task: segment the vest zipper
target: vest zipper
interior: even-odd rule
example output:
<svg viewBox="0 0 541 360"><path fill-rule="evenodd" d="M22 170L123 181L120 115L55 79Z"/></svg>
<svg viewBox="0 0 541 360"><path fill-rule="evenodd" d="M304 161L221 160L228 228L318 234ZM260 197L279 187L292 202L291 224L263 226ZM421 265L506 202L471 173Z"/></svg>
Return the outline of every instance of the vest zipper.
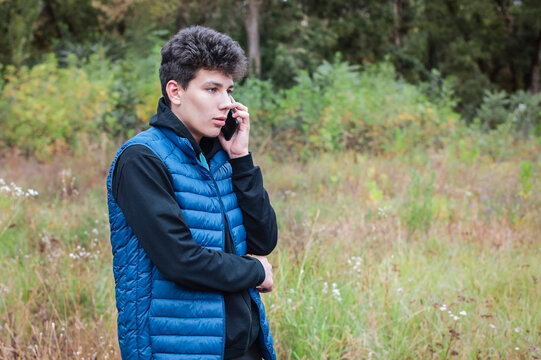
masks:
<svg viewBox="0 0 541 360"><path fill-rule="evenodd" d="M209 164L207 163L206 159L201 152L199 158L201 164L207 171L210 178L211 179L218 197L218 199L223 216L224 221L230 224L222 199L220 191L216 181L211 173ZM234 239L229 225L228 230L231 236L233 246L232 252L236 255ZM225 223L224 225L224 235L222 241L222 249L225 253Z"/></svg>
<svg viewBox="0 0 541 360"><path fill-rule="evenodd" d="M201 164L207 171L209 176L213 183L216 192L218 196L218 199L223 216L224 220L228 222L227 215L222 200L220 191L216 181L213 176L210 170L210 166L206 160L206 159L201 152L199 158ZM225 355L225 347L227 338L226 331L226 318L225 299L222 294L222 310L224 315L223 338L223 342L222 353L221 358L223 359ZM222 249L225 253L225 228L222 239ZM231 231L230 231L233 247L233 251L235 254L235 246L233 238Z"/></svg>
<svg viewBox="0 0 541 360"><path fill-rule="evenodd" d="M232 233L231 224L228 218L227 213L223 204L221 194L218 185L211 172L210 167L205 158L201 152L200 157L200 164L207 170L215 188L224 220L228 225L224 224L224 231L228 230L230 235L233 248L232 247L232 252L237 255L235 245L234 238ZM250 315L249 330L246 342L245 349L245 354L249 348L249 344L252 333L252 322L253 324L251 305L247 304L243 295L242 298L246 305ZM222 244L222 248L225 253L225 244L226 236L225 231L224 233ZM225 306L225 301L223 301L224 321L224 325L226 321ZM224 345L223 352L225 355L225 349L226 333L224 327ZM248 297L250 302L252 301L248 290Z"/></svg>

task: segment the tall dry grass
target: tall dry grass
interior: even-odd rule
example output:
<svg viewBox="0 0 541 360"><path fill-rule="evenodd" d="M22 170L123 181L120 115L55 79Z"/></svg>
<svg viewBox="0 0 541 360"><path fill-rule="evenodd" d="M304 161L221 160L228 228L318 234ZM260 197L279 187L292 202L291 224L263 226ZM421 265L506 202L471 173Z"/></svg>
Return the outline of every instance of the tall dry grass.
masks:
<svg viewBox="0 0 541 360"><path fill-rule="evenodd" d="M317 156L307 162L277 161L265 155L255 156L263 170L267 187L278 216L280 231L279 247L269 258L275 266L276 289L265 298L279 359L533 359L541 357L541 256L540 252L541 184L539 177L525 174L521 164L527 161L537 175L541 169L538 145L526 144L516 150L514 158L503 160L488 159L466 164L450 151L408 153L397 157L380 157L350 153ZM0 175L10 190L0 192L0 328L0 359L120 359L115 331L115 307L104 181L115 146L104 141L93 146L87 153L57 159L47 166L17 157L3 157ZM24 190L37 189L39 196L15 196L9 184L13 182Z"/></svg>

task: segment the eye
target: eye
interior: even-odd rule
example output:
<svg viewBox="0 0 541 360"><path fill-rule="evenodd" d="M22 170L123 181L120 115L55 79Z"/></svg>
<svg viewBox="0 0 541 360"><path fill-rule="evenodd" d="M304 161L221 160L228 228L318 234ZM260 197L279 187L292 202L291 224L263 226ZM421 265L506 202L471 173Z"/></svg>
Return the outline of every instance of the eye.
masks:
<svg viewBox="0 0 541 360"><path fill-rule="evenodd" d="M211 93L215 93L217 90L217 88L215 87L211 88L208 88L207 91Z"/></svg>
<svg viewBox="0 0 541 360"><path fill-rule="evenodd" d="M228 94L232 94L233 93L233 89L228 89L227 92Z"/></svg>

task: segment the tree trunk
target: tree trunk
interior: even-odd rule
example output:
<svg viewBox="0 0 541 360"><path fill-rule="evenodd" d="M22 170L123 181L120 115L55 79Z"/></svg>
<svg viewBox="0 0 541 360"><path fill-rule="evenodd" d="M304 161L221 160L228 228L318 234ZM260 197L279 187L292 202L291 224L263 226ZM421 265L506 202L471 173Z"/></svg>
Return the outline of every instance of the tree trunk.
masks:
<svg viewBox="0 0 541 360"><path fill-rule="evenodd" d="M402 6L402 0L395 0L393 1L394 23L394 41L396 48L400 47L401 42L400 39L400 35L401 19L400 10Z"/></svg>
<svg viewBox="0 0 541 360"><path fill-rule="evenodd" d="M530 71L530 91L535 94L539 92L539 65L541 46L541 30L537 37L534 45L534 49L532 55Z"/></svg>
<svg viewBox="0 0 541 360"><path fill-rule="evenodd" d="M507 8L503 0L496 0L496 5L497 3L498 8L501 12L506 26L507 36L509 40L514 39L515 33L513 27L514 20ZM516 67L512 55L509 59L508 66L511 78L512 86L512 92L516 91L518 88L518 79Z"/></svg>
<svg viewBox="0 0 541 360"><path fill-rule="evenodd" d="M263 0L248 0L248 14L246 20L246 27L248 42L248 47L249 53L248 57L249 63L249 71L250 75L255 76L259 78L261 75L261 57L259 39L259 10Z"/></svg>

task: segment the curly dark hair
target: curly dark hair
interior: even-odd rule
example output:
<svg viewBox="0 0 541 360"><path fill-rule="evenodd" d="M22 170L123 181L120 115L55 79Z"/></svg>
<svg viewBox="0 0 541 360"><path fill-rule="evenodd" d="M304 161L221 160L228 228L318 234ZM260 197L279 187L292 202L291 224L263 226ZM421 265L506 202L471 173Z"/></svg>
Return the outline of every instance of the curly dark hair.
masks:
<svg viewBox="0 0 541 360"><path fill-rule="evenodd" d="M170 105L166 90L167 81L176 80L185 90L190 82L196 75L198 69L217 70L236 79L241 78L247 73L247 60L244 52L238 43L226 35L209 28L198 26L193 26L181 30L176 34L162 47L161 52L162 59L159 71L162 93L167 104Z"/></svg>

